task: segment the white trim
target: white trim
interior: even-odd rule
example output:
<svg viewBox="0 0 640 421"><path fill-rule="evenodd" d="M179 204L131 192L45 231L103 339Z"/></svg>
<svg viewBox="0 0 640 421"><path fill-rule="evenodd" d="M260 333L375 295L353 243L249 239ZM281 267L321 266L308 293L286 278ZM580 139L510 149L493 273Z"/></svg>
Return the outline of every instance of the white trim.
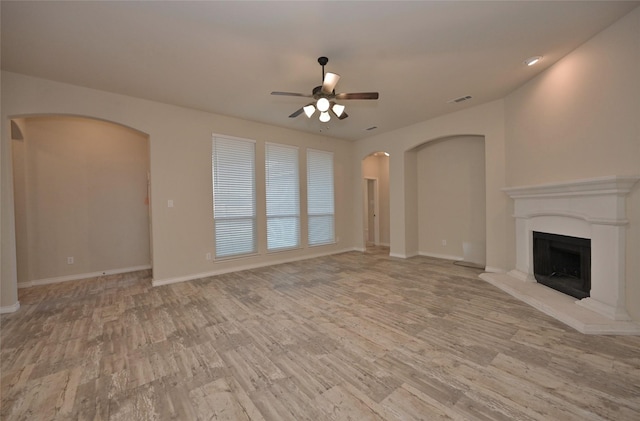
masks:
<svg viewBox="0 0 640 421"><path fill-rule="evenodd" d="M389 256L392 257L406 259L408 258L405 254L401 254L395 253L390 252Z"/></svg>
<svg viewBox="0 0 640 421"><path fill-rule="evenodd" d="M19 301L16 301L13 305L0 307L0 314L11 313L15 312L20 308L20 304Z"/></svg>
<svg viewBox="0 0 640 421"><path fill-rule="evenodd" d="M77 280L91 278L101 276L125 273L151 269L152 265L142 265L133 267L114 269L96 272L78 274L34 280L25 282L21 282L17 284L18 288L27 288L35 286L45 285Z"/></svg>
<svg viewBox="0 0 640 421"><path fill-rule="evenodd" d="M624 195L630 192L633 186L640 178L640 176L608 176L596 178L586 179L568 182L554 183L542 185L511 187L500 189L513 198L523 198L562 197L588 195Z"/></svg>
<svg viewBox="0 0 640 421"><path fill-rule="evenodd" d="M451 255L442 254L426 252L419 252L419 255L422 256L435 258L449 260L458 261L462 261L463 257Z"/></svg>
<svg viewBox="0 0 640 421"><path fill-rule="evenodd" d="M409 255L410 254L402 254L390 252L389 256L392 257L398 258L407 259L417 256L421 255L420 254L419 252L414 253Z"/></svg>
<svg viewBox="0 0 640 421"><path fill-rule="evenodd" d="M534 186L510 187L501 190L514 199L516 262L514 270L510 274L512 278L529 283L535 283L534 274L532 232L536 231L590 239L591 243L591 287L588 299L580 301L579 305L613 320L620 321L631 320L626 311L626 280L625 270L626 248L626 226L629 222L626 216L626 196L640 178L640 176L611 176Z"/></svg>
<svg viewBox="0 0 640 421"><path fill-rule="evenodd" d="M222 138L230 140L243 141L250 142L255 144L258 142L257 141L253 139L240 137L222 134L216 133L212 133L212 140L215 138Z"/></svg>
<svg viewBox="0 0 640 421"><path fill-rule="evenodd" d="M390 247L390 243L384 243L380 242L376 244L376 246L389 247Z"/></svg>
<svg viewBox="0 0 640 421"><path fill-rule="evenodd" d="M599 218L593 217L577 212L556 210L554 211L533 211L519 210L519 212L512 215L514 218L527 219L543 216L555 216L566 217L583 220L592 224L607 225L616 225L620 226L627 225L629 221L626 219L620 219L619 217L607 218Z"/></svg>
<svg viewBox="0 0 640 421"><path fill-rule="evenodd" d="M486 266L485 268L485 272L490 273L505 273L506 271L506 270L501 268L489 266Z"/></svg>
<svg viewBox="0 0 640 421"><path fill-rule="evenodd" d="M152 279L152 285L154 287L193 280L235 272L271 266L286 263L305 260L353 251L363 252L364 251L355 247L324 253L319 253L296 257L275 260L271 260L267 262L263 262L239 266L206 272L187 275L178 277L162 279Z"/></svg>

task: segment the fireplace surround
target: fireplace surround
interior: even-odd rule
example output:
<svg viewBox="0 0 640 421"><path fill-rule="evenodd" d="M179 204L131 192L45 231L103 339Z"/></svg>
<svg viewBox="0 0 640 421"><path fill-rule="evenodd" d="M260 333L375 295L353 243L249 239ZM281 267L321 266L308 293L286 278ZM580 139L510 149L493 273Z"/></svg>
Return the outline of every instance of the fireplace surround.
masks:
<svg viewBox="0 0 640 421"><path fill-rule="evenodd" d="M617 333L640 334L640 326L632 322L626 310L625 280L626 225L626 197L640 177L636 176L611 176L606 177L543 185L504 188L504 192L514 199L514 209L516 244L516 268L507 274L482 274L482 278L504 289L553 316L586 333ZM536 283L533 260L533 231L581 238L590 240L591 253L590 288L589 296L578 300L568 296L550 299L553 303L535 297L528 301L526 295L550 296L547 291L537 290L543 286L536 284L534 289L517 283ZM608 324L612 330L594 328L592 332L587 325L595 320L597 324ZM589 311L589 313L573 308L573 303ZM586 326L581 319L589 319ZM593 313L601 317L592 317Z"/></svg>

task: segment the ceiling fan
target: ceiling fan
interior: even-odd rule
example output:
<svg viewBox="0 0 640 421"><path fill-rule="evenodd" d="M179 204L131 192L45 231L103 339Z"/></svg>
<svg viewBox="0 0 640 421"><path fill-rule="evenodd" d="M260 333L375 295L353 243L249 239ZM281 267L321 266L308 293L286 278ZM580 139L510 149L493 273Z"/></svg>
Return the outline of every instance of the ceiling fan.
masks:
<svg viewBox="0 0 640 421"><path fill-rule="evenodd" d="M328 122L331 118L330 113L334 114L340 120L347 118L349 116L344 112L345 106L335 102L335 100L376 100L380 97L378 92L348 93L335 93L335 87L340 78L338 74L327 72L326 75L324 67L328 62L328 57L319 57L318 62L322 67L322 85L314 88L311 94L307 94L276 91L271 92L271 95L290 96L313 98L314 101L302 107L291 114L288 118L295 118L304 112L310 119L317 109L320 113L319 120L322 122Z"/></svg>

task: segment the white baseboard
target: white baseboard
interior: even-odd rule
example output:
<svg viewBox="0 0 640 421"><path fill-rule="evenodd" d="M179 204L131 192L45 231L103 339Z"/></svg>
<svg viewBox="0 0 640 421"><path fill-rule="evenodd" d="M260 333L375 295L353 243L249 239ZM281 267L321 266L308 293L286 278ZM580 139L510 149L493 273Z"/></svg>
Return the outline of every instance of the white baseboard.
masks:
<svg viewBox="0 0 640 421"><path fill-rule="evenodd" d="M91 278L101 276L125 273L151 269L151 265L144 265L140 266L130 267L127 268L113 269L95 272L70 275L35 280L24 282L20 282L17 284L18 288L27 288L35 286L51 284L76 280Z"/></svg>
<svg viewBox="0 0 640 421"><path fill-rule="evenodd" d="M390 252L389 255L391 257L406 259L420 255L420 253L407 254L403 254Z"/></svg>
<svg viewBox="0 0 640 421"><path fill-rule="evenodd" d="M408 256L404 254L394 253L390 252L389 255L390 257L406 259L408 258Z"/></svg>
<svg viewBox="0 0 640 421"><path fill-rule="evenodd" d="M20 308L20 304L18 300L17 302L13 304L14 305L0 307L0 314L11 313L15 312L16 311Z"/></svg>
<svg viewBox="0 0 640 421"><path fill-rule="evenodd" d="M508 272L504 269L496 267L488 266L485 267L485 272L490 273L505 273Z"/></svg>
<svg viewBox="0 0 640 421"><path fill-rule="evenodd" d="M364 251L355 247L335 251L288 258L273 260L258 263L250 264L217 270L193 274L178 277L161 279L152 279L152 285L153 287L188 281L240 271L253 269L286 263L311 259L314 258L354 251Z"/></svg>
<svg viewBox="0 0 640 421"><path fill-rule="evenodd" d="M419 255L422 256L435 258L449 260L458 261L462 261L463 257L459 256L449 255L436 253L424 252L420 252Z"/></svg>

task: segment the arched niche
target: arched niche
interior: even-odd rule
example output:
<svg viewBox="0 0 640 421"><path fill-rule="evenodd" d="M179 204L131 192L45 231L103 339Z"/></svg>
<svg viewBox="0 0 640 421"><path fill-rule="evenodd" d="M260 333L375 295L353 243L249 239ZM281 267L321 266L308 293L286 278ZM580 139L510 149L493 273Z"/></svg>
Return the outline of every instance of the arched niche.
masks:
<svg viewBox="0 0 640 421"><path fill-rule="evenodd" d="M483 136L465 135L453 135L430 140L415 146L405 153L405 165L407 185L412 191L408 192L406 215L415 215L414 229L410 231L411 239L416 254L475 264L484 268L486 261L486 213L485 144Z"/></svg>

